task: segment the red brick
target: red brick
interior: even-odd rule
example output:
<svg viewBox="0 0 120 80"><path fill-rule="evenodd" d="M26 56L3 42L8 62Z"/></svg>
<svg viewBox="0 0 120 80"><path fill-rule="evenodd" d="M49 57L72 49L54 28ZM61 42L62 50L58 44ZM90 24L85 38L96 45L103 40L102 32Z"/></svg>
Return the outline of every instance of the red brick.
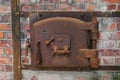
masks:
<svg viewBox="0 0 120 80"><path fill-rule="evenodd" d="M41 4L37 3L39 4L34 4L34 10L40 10L42 8Z"/></svg>
<svg viewBox="0 0 120 80"><path fill-rule="evenodd" d="M115 55L118 56L120 56L120 50L116 50L116 51Z"/></svg>
<svg viewBox="0 0 120 80"><path fill-rule="evenodd" d="M56 6L56 4L52 3L53 4L49 3L51 4L45 4L45 10L54 10Z"/></svg>
<svg viewBox="0 0 120 80"><path fill-rule="evenodd" d="M37 80L39 79L35 76L32 76L31 80Z"/></svg>
<svg viewBox="0 0 120 80"><path fill-rule="evenodd" d="M5 70L6 72L10 72L13 71L13 66L11 65L5 65Z"/></svg>
<svg viewBox="0 0 120 80"><path fill-rule="evenodd" d="M29 0L20 0L21 3L29 2Z"/></svg>
<svg viewBox="0 0 120 80"><path fill-rule="evenodd" d="M4 54L4 48L0 48L0 54Z"/></svg>
<svg viewBox="0 0 120 80"><path fill-rule="evenodd" d="M4 71L4 66L2 65L0 65L0 71Z"/></svg>
<svg viewBox="0 0 120 80"><path fill-rule="evenodd" d="M114 63L114 58L109 57L105 58L104 56L103 60L103 64L108 65L106 64L113 65Z"/></svg>
<svg viewBox="0 0 120 80"><path fill-rule="evenodd" d="M115 63L116 65L120 65L120 56L119 58L115 58Z"/></svg>
<svg viewBox="0 0 120 80"><path fill-rule="evenodd" d="M105 2L112 3L120 3L120 0L104 0Z"/></svg>
<svg viewBox="0 0 120 80"><path fill-rule="evenodd" d="M71 5L69 4L60 4L58 8L60 10L71 10Z"/></svg>
<svg viewBox="0 0 120 80"><path fill-rule="evenodd" d="M9 48L6 48L5 53L9 55L13 54L13 49Z"/></svg>
<svg viewBox="0 0 120 80"><path fill-rule="evenodd" d="M4 5L3 7L3 4L0 8L0 13L3 13L10 12L10 6L8 6Z"/></svg>
<svg viewBox="0 0 120 80"><path fill-rule="evenodd" d="M0 24L0 30L11 30L11 28L10 24Z"/></svg>
<svg viewBox="0 0 120 80"><path fill-rule="evenodd" d="M110 75L112 74L102 74L102 80L110 80L111 78L114 79L111 77L114 77Z"/></svg>
<svg viewBox="0 0 120 80"><path fill-rule="evenodd" d="M85 2L83 0L74 0L72 1L76 3Z"/></svg>
<svg viewBox="0 0 120 80"><path fill-rule="evenodd" d="M25 30L30 30L30 25L28 24L25 25Z"/></svg>
<svg viewBox="0 0 120 80"><path fill-rule="evenodd" d="M94 10L96 6L93 4L88 4L87 7L87 11L93 11Z"/></svg>
<svg viewBox="0 0 120 80"><path fill-rule="evenodd" d="M29 58L23 57L22 58L22 63L24 64L28 64L29 62Z"/></svg>
<svg viewBox="0 0 120 80"><path fill-rule="evenodd" d="M0 47L11 47L12 45L12 40L0 40Z"/></svg>
<svg viewBox="0 0 120 80"><path fill-rule="evenodd" d="M10 39L12 39L12 33L11 32L7 32L6 34L5 32L5 38Z"/></svg>
<svg viewBox="0 0 120 80"><path fill-rule="evenodd" d="M114 22L113 25L112 23L109 27L108 25L108 30L113 31L111 30L116 30L116 27Z"/></svg>
<svg viewBox="0 0 120 80"><path fill-rule="evenodd" d="M44 0L44 2L51 2L53 0Z"/></svg>
<svg viewBox="0 0 120 80"><path fill-rule="evenodd" d="M114 22L120 22L120 18L118 17L114 19Z"/></svg>
<svg viewBox="0 0 120 80"><path fill-rule="evenodd" d="M88 80L86 76L77 76L76 80Z"/></svg>
<svg viewBox="0 0 120 80"><path fill-rule="evenodd" d="M4 33L2 32L0 32L0 38L4 38Z"/></svg>
<svg viewBox="0 0 120 80"><path fill-rule="evenodd" d="M99 50L99 55L102 56L115 56L115 54L116 50L108 49L103 49Z"/></svg>
<svg viewBox="0 0 120 80"><path fill-rule="evenodd" d="M0 56L0 65L7 64L12 64L12 58L10 57L4 56Z"/></svg>
<svg viewBox="0 0 120 80"><path fill-rule="evenodd" d="M94 1L93 0L84 0L85 3L89 3Z"/></svg>
<svg viewBox="0 0 120 80"><path fill-rule="evenodd" d="M115 36L115 40L116 39L120 40L120 32L116 32Z"/></svg>
<svg viewBox="0 0 120 80"><path fill-rule="evenodd" d="M117 30L120 30L120 23L117 23Z"/></svg>
<svg viewBox="0 0 120 80"><path fill-rule="evenodd" d="M52 3L57 3L59 1L57 0L52 0Z"/></svg>
<svg viewBox="0 0 120 80"><path fill-rule="evenodd" d="M26 37L29 38L30 38L30 32L28 30L26 33Z"/></svg>
<svg viewBox="0 0 120 80"><path fill-rule="evenodd" d="M60 0L60 2L64 2L62 3L68 2L68 0Z"/></svg>
<svg viewBox="0 0 120 80"><path fill-rule="evenodd" d="M21 55L24 56L26 55L25 49L21 49Z"/></svg>
<svg viewBox="0 0 120 80"><path fill-rule="evenodd" d="M107 9L110 10L115 10L116 9L116 5L114 4L110 5L107 5Z"/></svg>

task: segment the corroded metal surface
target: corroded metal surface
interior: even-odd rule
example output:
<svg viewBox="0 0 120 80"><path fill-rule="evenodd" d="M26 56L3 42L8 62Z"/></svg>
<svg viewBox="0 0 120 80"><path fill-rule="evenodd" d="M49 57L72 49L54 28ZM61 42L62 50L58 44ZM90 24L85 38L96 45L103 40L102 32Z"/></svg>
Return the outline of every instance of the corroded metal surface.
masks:
<svg viewBox="0 0 120 80"><path fill-rule="evenodd" d="M96 48L96 41L98 37L95 35L99 35L95 32L98 32L97 23L96 18L94 18L88 14L89 15L85 14L82 17L74 14L75 15L69 14L64 14L63 12L63 15L58 14L60 15L54 17L54 15L50 16L50 15L43 17L45 16L38 17L38 15L35 15L31 16L31 50L32 66L33 68L37 66L39 66L39 68L76 68L74 67L83 68L87 68L89 67L94 68L98 68L99 64L99 60L96 54L97 54L97 52L93 50ZM39 48L38 46L38 42L40 43ZM87 56L87 54L89 54L90 51L90 56ZM80 50L84 50L82 51L84 52L80 51ZM88 51L86 52L83 51ZM90 58L85 58L88 57ZM66 16L68 17L65 17ZM81 19L83 20L80 20Z"/></svg>

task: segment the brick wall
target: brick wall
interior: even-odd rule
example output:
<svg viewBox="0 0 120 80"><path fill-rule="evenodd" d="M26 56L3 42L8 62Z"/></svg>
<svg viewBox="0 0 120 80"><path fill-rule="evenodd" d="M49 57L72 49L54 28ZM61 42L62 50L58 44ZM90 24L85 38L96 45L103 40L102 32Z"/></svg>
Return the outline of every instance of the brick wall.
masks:
<svg viewBox="0 0 120 80"><path fill-rule="evenodd" d="M115 11L120 10L120 0L20 0L21 4L20 5L20 9L24 11L39 10L43 11L47 10L52 11L59 10L78 11ZM98 43L99 57L101 58L101 62L100 65L102 65L106 66L111 65L115 66L120 65L120 40L120 18L116 17L103 17L105 18L99 17L98 19L99 23L100 39L99 38ZM10 4L10 0L1 0L0 3L0 80L13 80L13 60L12 41L11 18L11 11ZM23 76L22 80L95 80L113 80L113 77L118 76L120 76L120 72L118 71L103 71L83 72L70 72L64 71L66 72L60 71L39 71L23 70L22 72ZM30 54L26 58L24 49L25 47L25 43L26 39L30 37L29 32L30 28L29 27L29 18L23 17L21 19L21 44L22 64L26 64L27 65L31 64ZM100 79L95 79L95 78L99 78Z"/></svg>
<svg viewBox="0 0 120 80"><path fill-rule="evenodd" d="M12 30L11 25L11 11L10 4L11 6L10 1L11 0L0 0L0 80L10 80L10 79L12 80L13 78L13 59L12 44L12 32L11 28Z"/></svg>

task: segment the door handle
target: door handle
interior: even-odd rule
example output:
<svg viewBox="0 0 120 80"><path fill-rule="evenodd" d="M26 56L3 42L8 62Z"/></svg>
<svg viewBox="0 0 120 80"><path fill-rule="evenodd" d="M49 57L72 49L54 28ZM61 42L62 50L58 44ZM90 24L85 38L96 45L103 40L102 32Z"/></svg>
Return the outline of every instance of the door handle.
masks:
<svg viewBox="0 0 120 80"><path fill-rule="evenodd" d="M41 44L39 40L36 45L37 49L36 59L36 63L37 65L42 63L42 59L41 50Z"/></svg>
<svg viewBox="0 0 120 80"><path fill-rule="evenodd" d="M68 46L63 46L63 49L58 49L58 47L57 46L53 46L53 55L57 54L60 55L65 54L69 54L70 53L70 49L69 51Z"/></svg>

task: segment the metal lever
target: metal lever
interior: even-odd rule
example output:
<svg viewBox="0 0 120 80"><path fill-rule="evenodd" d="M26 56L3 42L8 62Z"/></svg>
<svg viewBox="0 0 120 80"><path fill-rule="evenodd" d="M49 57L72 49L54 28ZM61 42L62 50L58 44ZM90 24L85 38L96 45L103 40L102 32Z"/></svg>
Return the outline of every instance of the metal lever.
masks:
<svg viewBox="0 0 120 80"><path fill-rule="evenodd" d="M68 46L67 46L62 47L65 49L61 50L58 50L58 47L57 46L53 46L53 55L57 54L61 55L59 54L69 54L70 52L70 50L68 50Z"/></svg>
<svg viewBox="0 0 120 80"><path fill-rule="evenodd" d="M39 49L41 49L40 45L40 41L38 41L36 45L37 46L37 50L36 59L36 64L41 64L42 63L42 59L41 50Z"/></svg>
<svg viewBox="0 0 120 80"><path fill-rule="evenodd" d="M28 38L26 41L25 52L27 57L28 55L28 49L32 46L30 44L30 40Z"/></svg>
<svg viewBox="0 0 120 80"><path fill-rule="evenodd" d="M52 37L51 39L46 41L45 44L48 45L53 41L56 40Z"/></svg>

